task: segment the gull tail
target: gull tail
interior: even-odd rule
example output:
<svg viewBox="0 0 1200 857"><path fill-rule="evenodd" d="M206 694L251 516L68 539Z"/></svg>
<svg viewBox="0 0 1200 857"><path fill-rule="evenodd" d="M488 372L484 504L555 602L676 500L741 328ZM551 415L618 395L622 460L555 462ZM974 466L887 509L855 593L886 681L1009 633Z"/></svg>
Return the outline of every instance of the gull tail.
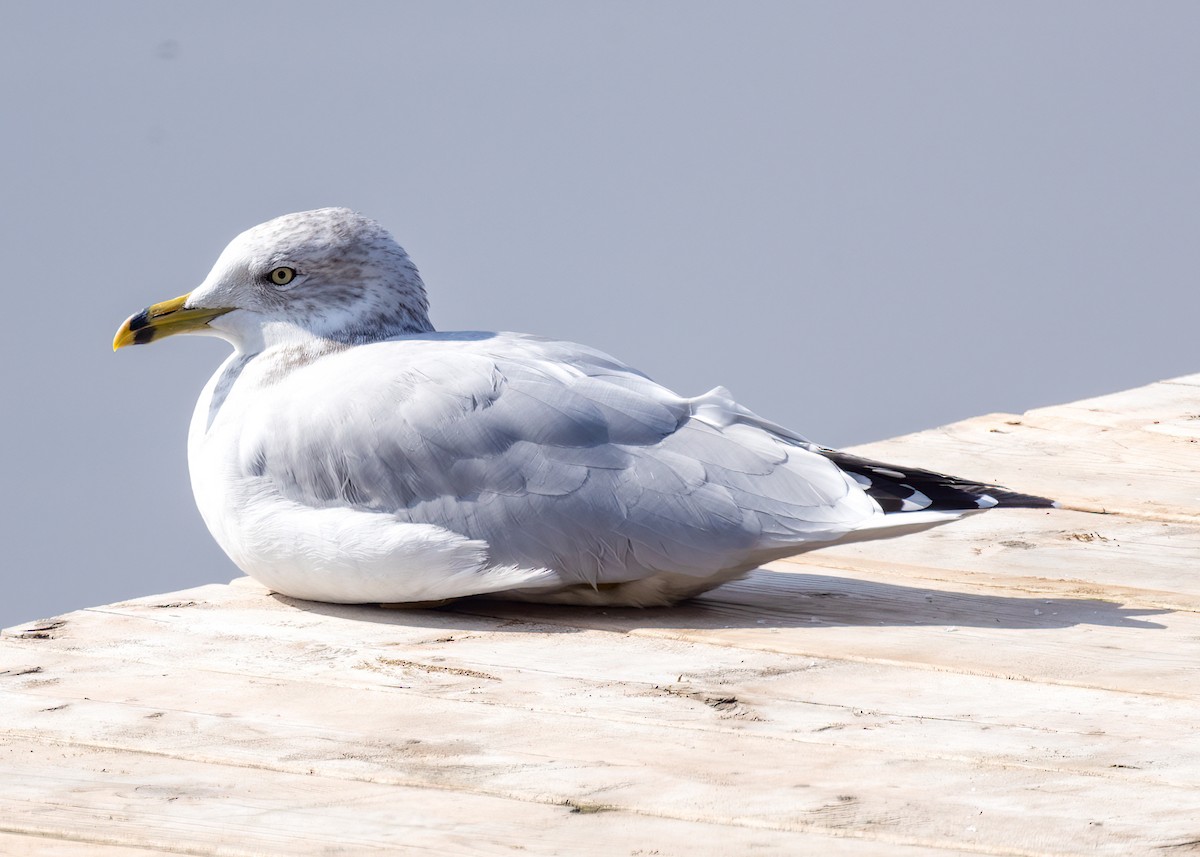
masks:
<svg viewBox="0 0 1200 857"><path fill-rule="evenodd" d="M823 455L852 477L880 506L884 513L930 511L967 511L997 507L1024 508L1056 508L1059 504L1055 501L1037 496L1020 493L999 486L976 482L922 469L890 465L839 451L819 447L814 450Z"/></svg>

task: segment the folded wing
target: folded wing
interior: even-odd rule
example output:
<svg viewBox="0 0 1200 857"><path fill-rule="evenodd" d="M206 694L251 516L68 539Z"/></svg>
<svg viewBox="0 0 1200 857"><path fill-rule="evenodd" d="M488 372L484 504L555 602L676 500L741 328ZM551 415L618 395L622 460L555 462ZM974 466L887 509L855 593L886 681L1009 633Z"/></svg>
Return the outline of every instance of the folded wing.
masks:
<svg viewBox="0 0 1200 857"><path fill-rule="evenodd" d="M735 405L722 389L693 399L682 398L600 352L575 345L506 334L471 337L431 334L360 346L294 370L268 393L270 400L246 426L239 458L248 475L267 473L284 496L313 507L346 506L395 516L399 521L434 524L487 543L493 564L555 569L567 581L598 584L625 581L664 571L704 576L735 567L747 567L814 541L832 540L882 514L851 478L803 439Z"/></svg>

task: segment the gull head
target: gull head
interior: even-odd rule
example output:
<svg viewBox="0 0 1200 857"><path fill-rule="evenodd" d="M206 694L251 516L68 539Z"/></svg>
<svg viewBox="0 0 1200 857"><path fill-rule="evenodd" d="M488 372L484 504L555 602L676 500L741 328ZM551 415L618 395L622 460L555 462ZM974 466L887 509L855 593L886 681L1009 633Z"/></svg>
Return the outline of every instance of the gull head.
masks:
<svg viewBox="0 0 1200 857"><path fill-rule="evenodd" d="M432 330L424 287L417 270L401 246L377 223L346 208L325 208L281 216L243 232L229 243L204 281L188 294L150 306L126 320L114 337L113 350L132 344L145 344L168 335L186 332L220 336L242 351L254 352L276 344L318 339L354 344Z"/></svg>

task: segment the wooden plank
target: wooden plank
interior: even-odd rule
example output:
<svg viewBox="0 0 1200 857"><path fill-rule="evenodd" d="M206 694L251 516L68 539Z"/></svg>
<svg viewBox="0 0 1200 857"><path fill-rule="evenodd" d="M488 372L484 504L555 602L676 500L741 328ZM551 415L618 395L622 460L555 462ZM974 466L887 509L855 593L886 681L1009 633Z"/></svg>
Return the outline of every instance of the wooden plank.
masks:
<svg viewBox="0 0 1200 857"><path fill-rule="evenodd" d="M950 588L964 582L996 589L1048 597L1105 599L1131 605L1197 612L1200 607L1200 524L1182 524L1072 511L999 510L967 517L955 523L883 543L863 543L838 546L789 558L786 562L817 569L816 574L849 573L860 570Z"/></svg>
<svg viewBox="0 0 1200 857"><path fill-rule="evenodd" d="M724 648L708 651L636 638L622 637L619 656L653 664L645 680L592 675L598 645L584 633L583 639L562 641L564 665L532 640L516 641L500 650L484 637L431 646L418 661L377 654L373 647L338 667L338 681L328 678L329 662L312 662L313 670L289 669L284 661L232 680L227 671L192 664L189 687L173 691L168 709L158 696L168 664L151 662L122 670L122 698L105 700L87 696L94 674L110 674L120 667L105 658L41 657L41 670L0 691L13 718L11 734L36 734L71 715L71 740L112 747L138 733L140 743L187 752L210 746L201 734L213 728L233 733L232 719L245 720L250 752L259 752L263 734L303 727L305 741L340 733L367 735L398 704L409 713L406 730L424 718L480 720L463 705L488 705L487 718L504 708L518 723L533 711L542 724L564 717L585 719L596 734L623 734L626 723L644 723L674 730L780 739L799 743L828 744L827 732L853 726L853 732L835 737L839 747L911 757L917 733L939 732L937 747L921 754L1006 768L1015 767L1178 785L1200 780L1200 749L1188 744L1197 724L1193 705L1153 698L1126 699L1109 693L1084 690L1059 694L1069 712L1046 711L1033 730L1020 721L1019 713L1045 691L984 677L969 681L939 673L915 679L901 668L781 658L765 653L751 659ZM281 725L272 705L320 697L337 689L342 698L317 712L297 714ZM919 680L923 696L917 704L891 698L880 690L913 687ZM212 698L223 695L238 700L237 709L201 715ZM1108 722L1107 713L1118 708L1138 721L1136 729ZM390 725L371 737L411 745L410 733L396 734ZM1147 718L1168 724L1148 737L1139 730ZM518 754L523 740L518 732L507 739ZM495 733L489 749L503 746L502 733ZM411 757L415 748L405 746L397 755ZM1003 705L981 704L979 699L1000 699ZM543 701L553 687L553 704ZM464 743L452 755L465 755Z"/></svg>
<svg viewBox="0 0 1200 857"><path fill-rule="evenodd" d="M1174 844L1188 825L1162 826L1164 807L1185 820L1200 812L1191 775L1198 767L1186 753L1175 771L1168 769L1180 736L1167 734L1158 747L1108 742L1061 722L1044 731L1053 765L1041 764L1029 751L1028 725L1018 723L1007 741L984 734L1008 732L1002 717L985 725L950 721L936 710L905 718L886 711L866 720L848 713L856 683L840 689L847 702L806 736L795 735L795 709L778 685L788 670L757 679L774 685L765 703L755 702L756 691L729 678L747 653L732 651L713 665L714 648L685 663L725 677L725 685L711 688L679 680L656 692L625 679L587 680L588 658L621 665L643 663L663 642L607 633L607 647L572 633L549 649L563 654L559 670L540 669L529 652L546 649L544 629L529 634L516 623L498 639L516 646L506 666L497 663L498 636L471 633L483 619L443 611L400 614L364 608L335 608L351 623L329 624L327 612L298 617L278 600L258 598L245 586L235 603L187 592L191 607L143 608L149 617L97 614L12 643L28 656L41 654L41 671L16 678L34 684L26 700L6 698L4 708L14 714L9 740L30 740L46 734L46 720L71 709L69 742L91 748L146 747L189 763L234 765L301 775L316 759L321 775L414 788L449 788L469 794L604 807L686 821L701 818L797 832L854 829L880 842L929 845L935 840L1001 854L1012 842L1043 843L1034 848L1069 853L1066 843L1090 830L1070 815L1081 798L1106 815L1104 835L1087 839L1096 852L1124 853L1134 830L1153 827ZM98 663L100 652L137 646L137 659L122 649L122 674L121 698L105 702L95 698L91 676L119 671ZM259 654L249 679L230 672L227 661L209 675L200 665L221 652L220 634ZM980 796L1043 789L1053 782L1050 792L1007 811L988 797L983 822L962 824L979 806ZM412 634L445 649L474 641L489 658L432 656ZM355 642L313 638L297 621L352 628ZM166 679L189 635L194 655L183 687ZM1193 727L1177 707L1161 715L1191 735ZM405 746L415 735L435 749L416 758ZM332 692L339 697L307 712L303 703ZM539 726L535 749L525 721L533 710ZM683 665L678 644L668 644L672 671ZM791 694L799 694L814 668L806 663ZM443 643L447 623L468 638ZM1134 777L1144 805L1125 796ZM926 770L936 758L939 778L927 783ZM923 794L919 811L907 802L914 790ZM222 707L204 714L204 705L224 696ZM621 698L612 716L606 693ZM94 655L71 652L83 640ZM1079 707L1092 712L1101 693ZM652 678L669 673L661 659ZM66 660L54 665L53 650L61 650ZM154 697L169 692L169 709ZM653 769L632 781L629 771ZM846 742L848 728L862 743ZM306 686L324 677L325 689ZM281 724L275 706L289 712ZM405 713L389 725L390 711Z"/></svg>
<svg viewBox="0 0 1200 857"><path fill-rule="evenodd" d="M1118 427L1128 430L1143 430L1188 438L1200 438L1200 410L1195 407L1200 398L1200 373L1119 392L1039 409L1032 413L1054 412L1073 415L1082 421L1108 427Z"/></svg>
<svg viewBox="0 0 1200 857"><path fill-rule="evenodd" d="M433 788L419 788L188 761L166 756L35 740L8 739L3 750L19 758L9 769L18 774L0 794L0 811L6 827L47 839L105 843L118 840L132 845L176 853L235 855L288 854L430 854L496 855L513 853L556 854L659 854L797 853L809 849L832 854L871 854L871 846L851 838L708 824L698 818L681 821L585 806L579 807L503 799ZM930 850L899 845L897 854L923 854Z"/></svg>
<svg viewBox="0 0 1200 857"><path fill-rule="evenodd" d="M837 569L814 575L814 566L780 562L683 606L658 610L596 610L498 602L465 604L458 609L514 622L532 621L531 632L568 628L592 628L801 655L879 663L903 663L924 668L1031 681L1194 698L1200 690L1200 614L1120 604L1090 596L1079 598L998 591L994 586L959 582L952 589L932 578L903 581L860 568L852 577ZM93 650L104 646L104 634L118 633L117 646L126 646L120 625L80 618L73 623L78 634L96 624L87 637ZM172 640L169 615L156 615L152 644L168 652L187 641ZM271 641L246 635L257 647L309 634L312 620L277 630ZM223 624L232 621L228 604L215 619ZM311 617L332 608L304 605ZM188 622L204 623L204 610L199 615Z"/></svg>
<svg viewBox="0 0 1200 857"><path fill-rule="evenodd" d="M936 673L914 676L902 668L749 651L598 632L560 633L549 647L544 632L526 633L512 625L504 635L418 631L424 638L397 639L404 629L374 621L359 632L353 653L330 653L325 642L289 641L239 673L259 686L306 685L296 694L317 696L335 685L350 697L362 691L403 691L425 697L586 717L596 721L661 723L713 732L731 731L799 740L820 740L820 733L848 721L876 730L889 718L908 720L931 716L956 727L955 753L998 758L1003 765L1024 764L1031 738L1023 725L1010 745L1005 737L1022 707L1035 703L1046 689L1024 682ZM1080 770L1100 776L1113 766L1132 767L1126 755L1161 740L1162 760L1150 775L1175 783L1194 776L1200 760L1184 746L1196 725L1195 705L1187 702L1082 689L1059 692L1070 714L1041 713L1037 728L1069 737L1052 739L1056 765L1069 758L1083 760ZM87 655L37 647L37 672L13 676L36 710L55 710L61 696L83 700L92 676L120 670L127 686L136 681L152 690L174 660L162 650ZM211 671L215 684L195 699L196 710L230 678L221 640L193 646L189 664L199 688L209 679L199 670ZM1104 712L1115 709L1171 724L1148 737L1106 722ZM909 688L918 680L929 707L888 702L877 688ZM333 717L357 719L358 702L334 705ZM147 633L135 620L117 624L118 632L134 638ZM264 647L235 626L229 636L243 646ZM269 615L259 622L263 638L275 637ZM1082 747L1068 752L1071 735L1088 735ZM1004 701L1002 709L990 704L981 715L978 698ZM545 703L546 685L554 685L553 703ZM907 751L903 734L892 749ZM191 699L198 691L189 688L179 699ZM129 705L142 698L134 693L123 701ZM866 716L873 709L883 721ZM17 663L15 652L0 646ZM763 708L779 715L762 717Z"/></svg>
<svg viewBox="0 0 1200 857"><path fill-rule="evenodd" d="M0 794L0 814L11 826L27 819L30 830L80 837L114 829L102 819L137 817L132 840L155 847L183 838L205 853L204 845L220 846L220 853L256 853L260 848L295 853L353 853L374 848L408 854L430 846L469 854L507 852L516 841L532 853L637 853L743 853L756 847L769 853L871 854L874 847L844 836L838 821L862 812L848 797L833 795L827 804L807 809L811 794L787 809L789 830L767 828L750 817L718 825L691 810L686 818L659 817L644 800L637 812L626 812L610 799L639 767L636 760L611 761L609 755L629 754L622 740L610 747L591 739L574 743L592 762L542 748L530 758L502 758L491 765L465 751L459 736L442 737L448 723L460 723L474 742L494 733L477 718L413 718L409 707L397 718L397 700L379 699L363 714L369 725L346 733L321 733L291 722L300 709L281 699L276 687L261 686L259 700L247 700L225 675L225 698L252 714L192 715L173 692L169 709L60 697L56 705L29 711L12 705L17 720L40 716L41 724L33 730L6 729L4 745L20 788ZM554 792L554 774L583 780L609 769L621 776L587 786L606 800L561 799ZM117 745L77 732L70 738L48 737L47 719L71 717L75 730L89 719L80 710L105 707L92 722ZM480 781L489 773L519 779L537 788L521 798L482 794ZM885 831L883 837L898 854L926 854L933 846L909 845ZM691 741L677 750L690 756L713 754ZM437 773L425 782L416 770L423 757ZM752 777L754 772L735 769L737 755L730 755L728 776ZM414 734L429 736L433 746L414 751ZM213 698L207 686L197 692L201 704ZM467 782L456 789L454 775L466 772ZM290 709L287 721L277 717L280 703ZM715 817L738 808L719 805ZM384 723L384 739L370 734ZM576 717L577 730L589 727L585 719ZM328 716L329 708L317 705L310 709ZM371 701L369 692L349 706ZM783 791L773 799L777 805L789 795ZM938 845L937 853L961 853Z"/></svg>
<svg viewBox="0 0 1200 857"><path fill-rule="evenodd" d="M896 664L1058 685L1080 686L1195 699L1200 693L1200 617L1195 613L1113 603L1105 593L1076 597L998 590L994 585L960 582L950 589L934 575L904 577L860 567L852 573L834 567L821 574L815 564L776 563L685 605L661 611L609 610L591 614L568 608L487 605L488 614L548 622L816 657Z"/></svg>
<svg viewBox="0 0 1200 857"><path fill-rule="evenodd" d="M172 851L109 843L96 840L94 836L77 840L59 838L57 835L45 836L34 833L11 833L0 829L0 855L36 855L40 857L148 857L153 854L184 853L178 850Z"/></svg>

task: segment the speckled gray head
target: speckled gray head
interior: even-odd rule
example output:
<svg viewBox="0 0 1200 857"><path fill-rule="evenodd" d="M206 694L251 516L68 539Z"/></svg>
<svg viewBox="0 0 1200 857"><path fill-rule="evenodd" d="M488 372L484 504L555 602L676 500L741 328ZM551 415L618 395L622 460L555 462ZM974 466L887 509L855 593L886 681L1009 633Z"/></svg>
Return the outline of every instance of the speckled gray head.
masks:
<svg viewBox="0 0 1200 857"><path fill-rule="evenodd" d="M345 343L369 342L398 334L431 331L425 288L415 267L403 249L381 225L346 208L325 208L281 216L241 233L226 247L201 285L183 297L155 305L130 318L117 334L113 347L144 343L177 332L207 333L227 339L241 351L253 351L277 343L315 337Z"/></svg>

